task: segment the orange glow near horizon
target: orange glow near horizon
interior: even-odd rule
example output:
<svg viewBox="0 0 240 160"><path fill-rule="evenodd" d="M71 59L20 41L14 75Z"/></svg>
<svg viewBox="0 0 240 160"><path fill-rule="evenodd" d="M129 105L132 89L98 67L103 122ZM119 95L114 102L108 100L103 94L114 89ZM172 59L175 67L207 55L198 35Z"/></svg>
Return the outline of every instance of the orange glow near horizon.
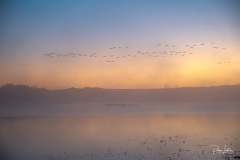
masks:
<svg viewBox="0 0 240 160"><path fill-rule="evenodd" d="M240 84L240 27L239 18L240 12L238 7L239 3L234 1L220 1L213 2L197 0L180 2L176 0L170 1L142 1L138 3L131 1L76 1L54 1L50 3L44 0L39 2L24 0L20 3L10 2L4 3L3 16L0 17L3 24L0 28L0 86L10 83L41 87L49 89L62 89L71 87L80 88L88 87L111 88L152 88L177 87L211 86Z"/></svg>
<svg viewBox="0 0 240 160"><path fill-rule="evenodd" d="M121 89L130 88L150 88L179 87L215 86L220 85L229 85L240 84L240 78L236 75L240 75L240 70L239 63L234 63L218 65L216 60L209 53L202 55L196 52L196 54L191 57L168 57L162 58L136 57L131 59L127 59L111 64L107 64L104 59L87 61L81 59L53 60L46 59L45 57L37 58L41 60L34 62L29 62L29 59L20 61L15 61L14 67L8 66L3 73L0 82L2 86L6 83L23 84L31 86L34 85L45 88L52 89L62 89L71 87L80 88L88 87L111 88L117 88Z"/></svg>

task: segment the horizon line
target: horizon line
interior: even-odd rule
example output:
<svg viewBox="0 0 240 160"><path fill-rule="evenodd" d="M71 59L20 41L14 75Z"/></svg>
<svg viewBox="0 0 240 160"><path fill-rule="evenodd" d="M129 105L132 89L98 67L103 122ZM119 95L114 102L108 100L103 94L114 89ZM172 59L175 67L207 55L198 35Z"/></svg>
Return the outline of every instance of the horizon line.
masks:
<svg viewBox="0 0 240 160"><path fill-rule="evenodd" d="M173 89L190 88L206 88L215 87L232 86L239 86L240 84L240 83L238 84L230 84L218 85L202 86L181 86L183 87L175 86L176 87L168 86L160 88L109 88L93 87L87 87L87 86L82 88L72 87L65 88L61 89L49 89L44 87L40 87L36 85L32 85L32 86L24 84L4 83L6 84L0 85L0 89L1 88L5 86L23 86L31 88L39 89L43 89L51 91L65 90L72 89L98 89L115 90L149 90L166 89Z"/></svg>

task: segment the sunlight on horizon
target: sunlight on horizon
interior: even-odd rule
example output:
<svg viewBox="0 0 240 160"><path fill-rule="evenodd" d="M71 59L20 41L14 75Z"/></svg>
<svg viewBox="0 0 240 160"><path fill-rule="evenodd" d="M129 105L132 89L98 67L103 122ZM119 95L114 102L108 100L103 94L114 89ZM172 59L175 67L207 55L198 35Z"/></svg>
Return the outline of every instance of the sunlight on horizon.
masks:
<svg viewBox="0 0 240 160"><path fill-rule="evenodd" d="M22 84L30 86L34 85L50 89L60 89L72 87L79 88L88 87L111 88L143 88L186 87L227 85L240 84L240 54L239 22L235 13L239 12L236 7L238 3L234 1L227 2L223 1L183 1L180 5L178 1L169 2L163 1L143 1L137 4L133 2L113 2L106 0L99 2L81 1L76 3L63 1L59 2L54 1L50 3L46 1L33 2L28 0L24 0L20 5L8 3L3 3L9 11L4 10L4 14L1 18L5 25L1 26L0 82L0 86L7 83Z"/></svg>

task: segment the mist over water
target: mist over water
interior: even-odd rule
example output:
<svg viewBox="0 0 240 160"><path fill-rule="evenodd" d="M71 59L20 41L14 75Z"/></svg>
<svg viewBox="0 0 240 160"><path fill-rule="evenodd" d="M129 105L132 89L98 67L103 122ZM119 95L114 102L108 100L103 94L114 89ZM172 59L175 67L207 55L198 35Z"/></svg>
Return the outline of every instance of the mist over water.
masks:
<svg viewBox="0 0 240 160"><path fill-rule="evenodd" d="M34 159L39 160L86 160L103 159L116 160L125 159L134 160L140 159L144 160L151 159L221 159L229 158L232 159L239 154L240 148L240 139L239 114L238 105L229 103L228 105L230 112L224 112L224 104L193 104L189 103L185 104L168 103L156 104L122 104L83 104L65 105L31 106L24 105L20 106L9 106L1 107L0 132L0 141L1 159L18 160L30 160ZM235 151L234 155L220 154L213 154L213 148L208 145L218 145L221 150L225 145ZM20 109L11 109L12 113L5 108L15 107ZM216 110L217 106L210 106L215 105L219 106L219 111ZM211 107L215 109L211 110Z"/></svg>
<svg viewBox="0 0 240 160"><path fill-rule="evenodd" d="M0 108L0 113L1 117L13 117L18 116L16 117L27 116L36 116L59 115L81 115L98 114L96 115L103 114L160 114L164 113L179 114L213 114L236 113L240 113L240 108L238 102L205 102L199 103L187 102L183 103L173 102L172 103L168 102L169 103L89 103L67 104L8 104L2 104Z"/></svg>

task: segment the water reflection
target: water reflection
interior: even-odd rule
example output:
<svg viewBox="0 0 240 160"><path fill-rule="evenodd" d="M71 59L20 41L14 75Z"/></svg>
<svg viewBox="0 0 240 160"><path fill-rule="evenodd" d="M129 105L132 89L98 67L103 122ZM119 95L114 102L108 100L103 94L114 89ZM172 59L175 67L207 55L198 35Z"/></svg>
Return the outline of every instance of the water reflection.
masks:
<svg viewBox="0 0 240 160"><path fill-rule="evenodd" d="M74 159L118 159L197 159L211 159L233 158L239 154L240 148L240 136L239 115L228 114L228 115L196 115L191 114L181 115L167 114L149 115L139 115L109 114L107 115L90 115L58 116L32 117L6 119L2 118L0 121L1 132L0 130L0 138L1 144L0 148L3 156L7 159L25 160L30 159ZM208 145L218 145L221 149L225 145L236 151L234 155L212 154L212 148Z"/></svg>

